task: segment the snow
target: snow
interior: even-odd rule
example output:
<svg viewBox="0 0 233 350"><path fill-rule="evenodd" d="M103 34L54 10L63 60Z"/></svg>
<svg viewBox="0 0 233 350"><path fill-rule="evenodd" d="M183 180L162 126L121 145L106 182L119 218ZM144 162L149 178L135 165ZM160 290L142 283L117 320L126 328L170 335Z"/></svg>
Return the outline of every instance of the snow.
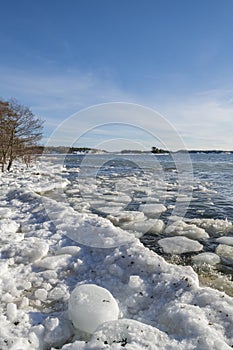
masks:
<svg viewBox="0 0 233 350"><path fill-rule="evenodd" d="M69 316L75 328L76 328L87 333L93 333L97 328L101 324L108 321L117 320L119 315L119 308L117 302L110 292L106 289L94 284L84 284L76 287L72 292L70 296L68 308L69 312Z"/></svg>
<svg viewBox="0 0 233 350"><path fill-rule="evenodd" d="M165 253L170 254L180 254L190 252L194 252L202 250L203 246L200 243L190 239L186 238L187 237L174 236L174 237L159 239L158 243L162 248Z"/></svg>
<svg viewBox="0 0 233 350"><path fill-rule="evenodd" d="M163 258L147 248L135 237L135 231L145 232L150 225L162 249L170 254L181 254L185 252L197 252L192 258L194 263L213 264L220 260L227 260L228 266L232 266L232 247L227 240L219 241L215 253L203 253L199 239L207 240L205 232L212 237L218 234L226 236L231 229L232 224L224 220L203 219L179 224L179 231L166 228L164 222L153 217L147 218L146 211L139 207L140 212L111 214L111 218L102 218L89 212L76 212L68 203L62 193L65 188L57 188L65 181L61 174L65 170L58 166L48 163L43 163L25 170L19 163L12 172L0 176L1 193L0 216L0 325L0 349L47 350L51 349L74 350L108 349L113 350L175 349L184 350L231 349L233 345L232 325L233 321L233 299L224 292L207 287L200 287L198 276L190 266L184 266L167 263ZM53 186L54 196L36 190L47 187L49 183L58 185ZM155 213L155 207L149 207L147 212ZM94 189L88 185L87 191ZM56 191L60 192L56 199ZM189 235L192 231L192 240Z"/></svg>

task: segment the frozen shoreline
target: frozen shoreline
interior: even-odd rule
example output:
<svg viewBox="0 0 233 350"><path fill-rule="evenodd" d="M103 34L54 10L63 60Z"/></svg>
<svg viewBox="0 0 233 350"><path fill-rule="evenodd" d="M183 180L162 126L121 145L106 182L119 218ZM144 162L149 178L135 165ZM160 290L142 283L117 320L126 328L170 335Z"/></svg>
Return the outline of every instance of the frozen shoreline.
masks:
<svg viewBox="0 0 233 350"><path fill-rule="evenodd" d="M54 347L65 350L114 349L186 349L230 349L233 345L232 325L233 321L233 299L224 293L208 288L200 288L197 274L189 267L170 265L164 259L142 245L136 237L116 227L108 220L86 213L77 213L65 203L57 203L54 199L42 196L45 189L63 188L68 182L60 177L61 168L45 164L38 167L33 167L27 170L18 165L12 173L0 175L1 192L0 217L1 262L0 278L1 317L0 349L50 349ZM113 321L100 326L91 337L76 331L71 322L67 311L70 294L77 284L91 283L105 288L110 291L118 303L120 311L119 321ZM90 245L90 240L85 242L86 230L98 235L99 243ZM82 243L72 240L72 228L77 230L78 238ZM100 248L101 244L106 241L106 234L108 238L105 248ZM45 209L45 203L50 209L50 216ZM117 241L119 246L113 247Z"/></svg>

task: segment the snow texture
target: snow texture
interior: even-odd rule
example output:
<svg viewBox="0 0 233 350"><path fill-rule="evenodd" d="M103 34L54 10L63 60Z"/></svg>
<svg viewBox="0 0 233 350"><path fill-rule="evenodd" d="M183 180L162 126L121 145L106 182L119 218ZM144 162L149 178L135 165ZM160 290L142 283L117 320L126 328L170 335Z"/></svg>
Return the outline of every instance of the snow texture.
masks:
<svg viewBox="0 0 233 350"><path fill-rule="evenodd" d="M134 234L123 229L121 225L133 222L147 222L143 215L136 213L129 221L126 214L119 215L115 222L118 227L113 225L113 218L102 218L88 211L76 212L61 195L56 199L56 191L64 189L66 170L55 164L41 163L26 170L20 163L11 172L0 176L1 193L0 214L0 301L0 349L5 350L33 349L44 350L54 349L71 350L111 349L142 350L170 349L178 350L227 350L233 348L233 299L223 292L206 287L200 287L198 276L191 267L167 263L163 258L147 248L136 238ZM196 239L205 233L194 228L193 224L204 230L211 236L219 232L226 236L231 224L226 222L204 219L185 225L180 225L182 234L159 239L159 243L166 252L178 254L184 252L201 251L202 246ZM232 246L220 241L215 253L232 264ZM196 255L196 261L204 261L212 264L216 257L208 255ZM156 212L155 204L141 213L152 215ZM54 196L44 192L53 188ZM192 240L184 236L188 233L192 232ZM87 191L93 189L88 185Z"/></svg>

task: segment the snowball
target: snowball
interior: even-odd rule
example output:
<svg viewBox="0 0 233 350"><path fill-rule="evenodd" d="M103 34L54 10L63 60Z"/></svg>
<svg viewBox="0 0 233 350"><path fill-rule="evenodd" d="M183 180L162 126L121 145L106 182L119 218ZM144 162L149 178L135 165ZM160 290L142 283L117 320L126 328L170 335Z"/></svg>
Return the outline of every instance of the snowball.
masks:
<svg viewBox="0 0 233 350"><path fill-rule="evenodd" d="M214 265L220 263L221 260L218 255L213 253L207 252L203 253L201 253L192 257L192 262L197 265L207 264L210 265Z"/></svg>
<svg viewBox="0 0 233 350"><path fill-rule="evenodd" d="M119 315L119 308L117 303L115 299L110 292L106 289L98 286L94 284L84 284L75 288L72 292L69 301L68 309L70 318L74 325L74 327L88 333L93 333L98 326L106 321L117 320Z"/></svg>
<svg viewBox="0 0 233 350"><path fill-rule="evenodd" d="M165 253L170 254L180 254L188 252L200 251L203 247L200 243L185 237L175 236L174 237L164 238L159 240L158 243L162 248Z"/></svg>

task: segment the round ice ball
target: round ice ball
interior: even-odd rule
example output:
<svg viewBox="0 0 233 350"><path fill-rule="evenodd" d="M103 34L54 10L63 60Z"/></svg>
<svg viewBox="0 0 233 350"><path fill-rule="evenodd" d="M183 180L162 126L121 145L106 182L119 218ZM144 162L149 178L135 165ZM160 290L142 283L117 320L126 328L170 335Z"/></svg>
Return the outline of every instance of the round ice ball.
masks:
<svg viewBox="0 0 233 350"><path fill-rule="evenodd" d="M106 289L101 287L94 284L84 284L75 288L72 292L69 301L68 308L69 312L69 316L75 328L88 333L93 333L99 325L103 323L108 321L117 320L119 315L119 308L117 302L110 292Z"/></svg>

